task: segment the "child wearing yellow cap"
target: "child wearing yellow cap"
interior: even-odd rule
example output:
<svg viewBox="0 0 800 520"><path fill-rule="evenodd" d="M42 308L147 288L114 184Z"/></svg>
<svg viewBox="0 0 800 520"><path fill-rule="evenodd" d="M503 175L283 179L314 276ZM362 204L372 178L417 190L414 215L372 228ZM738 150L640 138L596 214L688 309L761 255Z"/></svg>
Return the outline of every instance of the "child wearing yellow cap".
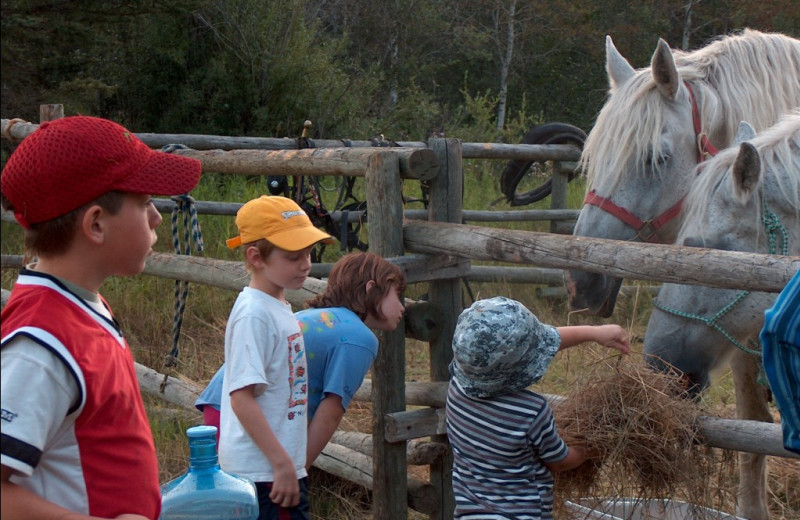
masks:
<svg viewBox="0 0 800 520"><path fill-rule="evenodd" d="M259 520L284 518L309 519L305 466L307 435L308 376L305 348L300 328L285 297L285 291L301 289L311 269L310 252L317 243L334 241L329 235L314 227L307 215L293 200L282 197L263 196L243 204L235 217L239 235L227 241L228 248L243 248L245 264L251 275L250 283L237 297L227 322L224 345L225 364L220 416L219 461L224 470L250 479L256 483L260 509Z"/></svg>

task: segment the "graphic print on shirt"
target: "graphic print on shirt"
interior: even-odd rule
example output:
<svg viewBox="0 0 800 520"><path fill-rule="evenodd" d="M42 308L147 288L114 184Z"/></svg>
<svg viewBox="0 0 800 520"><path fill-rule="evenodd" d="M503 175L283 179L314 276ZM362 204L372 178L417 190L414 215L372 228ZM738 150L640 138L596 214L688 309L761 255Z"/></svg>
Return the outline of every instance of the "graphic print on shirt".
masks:
<svg viewBox="0 0 800 520"><path fill-rule="evenodd" d="M302 333L292 335L288 339L289 384L291 391L288 413L288 419L291 420L305 415L305 408L307 404L307 378L306 363Z"/></svg>

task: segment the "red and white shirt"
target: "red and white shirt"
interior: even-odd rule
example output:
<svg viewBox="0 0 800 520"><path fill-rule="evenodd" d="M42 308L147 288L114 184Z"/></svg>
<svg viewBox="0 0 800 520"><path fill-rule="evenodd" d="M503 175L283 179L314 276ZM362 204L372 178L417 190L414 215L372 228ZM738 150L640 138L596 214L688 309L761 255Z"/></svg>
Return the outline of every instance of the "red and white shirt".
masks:
<svg viewBox="0 0 800 520"><path fill-rule="evenodd" d="M132 357L122 333L107 307L81 298L54 277L23 269L2 312L1 388L2 412L2 464L17 471L11 481L60 506L80 513L112 518L124 513L139 514L154 520L159 517L161 501L156 453L140 392Z"/></svg>

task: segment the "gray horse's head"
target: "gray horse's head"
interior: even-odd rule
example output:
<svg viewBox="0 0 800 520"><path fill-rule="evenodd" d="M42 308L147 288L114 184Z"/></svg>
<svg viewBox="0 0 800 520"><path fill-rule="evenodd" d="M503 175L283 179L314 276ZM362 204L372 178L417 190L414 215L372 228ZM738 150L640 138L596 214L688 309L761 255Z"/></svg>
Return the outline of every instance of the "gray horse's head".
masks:
<svg viewBox="0 0 800 520"><path fill-rule="evenodd" d="M800 110L784 117L777 125L755 137L750 125L741 125L737 140L742 142L723 151L707 163L686 200L684 221L677 239L680 245L735 251L795 255L800 253L800 166ZM671 366L684 373L693 390L699 391L710 385L709 374L713 368L723 363L736 349L757 351L757 337L763 325L764 311L774 301L775 293L747 292L742 289L727 289L667 283L662 285L648 324L644 342L648 363L662 371Z"/></svg>

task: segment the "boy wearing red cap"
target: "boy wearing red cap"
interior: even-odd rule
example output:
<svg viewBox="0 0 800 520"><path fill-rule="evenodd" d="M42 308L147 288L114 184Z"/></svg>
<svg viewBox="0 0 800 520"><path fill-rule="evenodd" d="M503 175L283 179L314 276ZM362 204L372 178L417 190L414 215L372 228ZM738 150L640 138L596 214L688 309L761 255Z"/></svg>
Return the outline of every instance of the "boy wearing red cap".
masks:
<svg viewBox="0 0 800 520"><path fill-rule="evenodd" d="M156 240L155 229L162 221L149 196L188 193L198 182L201 170L199 161L152 151L124 127L105 119L77 116L44 123L20 144L8 160L0 178L3 208L13 211L17 221L25 228L25 250L37 260L23 269L2 312L1 374L2 384L2 477L1 481L2 519L96 518L157 519L161 505L156 454L131 355L118 323L98 292L104 280L111 275L134 275L141 272Z"/></svg>
<svg viewBox="0 0 800 520"><path fill-rule="evenodd" d="M227 241L229 248L242 246L247 269L251 274L250 284L237 297L227 322L224 345L225 363L221 403L219 455L220 465L225 471L248 478L256 483L259 502L259 520L276 519L309 519L306 485L306 468L308 377L304 342L299 326L285 297L285 291L301 289L311 269L310 252L317 242L333 242L329 235L314 227L307 215L295 202L288 198L263 196L243 204L235 219L240 235Z"/></svg>

